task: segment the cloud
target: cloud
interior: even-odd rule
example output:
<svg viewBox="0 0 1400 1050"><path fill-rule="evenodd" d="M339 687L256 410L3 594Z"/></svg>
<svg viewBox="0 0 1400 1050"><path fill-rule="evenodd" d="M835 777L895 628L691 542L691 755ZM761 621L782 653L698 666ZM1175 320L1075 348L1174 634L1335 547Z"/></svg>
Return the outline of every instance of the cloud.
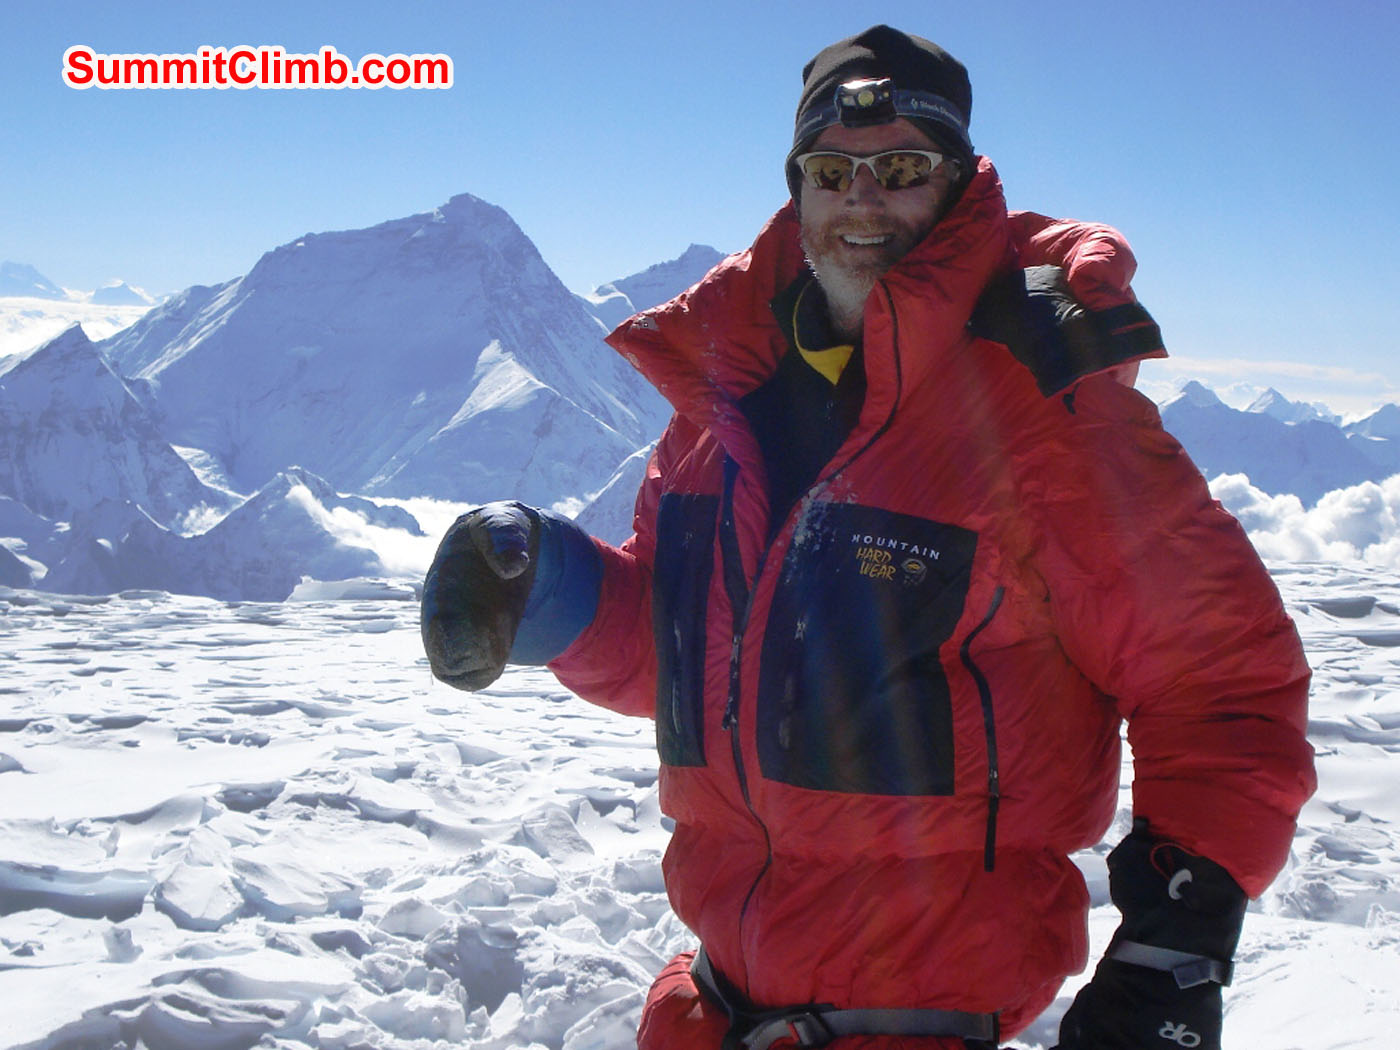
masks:
<svg viewBox="0 0 1400 1050"><path fill-rule="evenodd" d="M374 502L399 506L413 514L425 531L426 536L414 536L404 530L372 524L360 513L345 507L326 507L302 485L292 486L289 497L298 501L312 518L344 545L369 549L377 555L389 577L406 579L423 578L431 562L443 534L451 524L469 505L430 499L379 499Z"/></svg>
<svg viewBox="0 0 1400 1050"><path fill-rule="evenodd" d="M1268 560L1307 561L1358 561L1379 567L1400 569L1400 474L1379 483L1370 481L1329 492L1310 510L1294 495L1270 496L1252 485L1244 474L1219 475L1209 483L1213 496L1241 522L1261 556Z"/></svg>

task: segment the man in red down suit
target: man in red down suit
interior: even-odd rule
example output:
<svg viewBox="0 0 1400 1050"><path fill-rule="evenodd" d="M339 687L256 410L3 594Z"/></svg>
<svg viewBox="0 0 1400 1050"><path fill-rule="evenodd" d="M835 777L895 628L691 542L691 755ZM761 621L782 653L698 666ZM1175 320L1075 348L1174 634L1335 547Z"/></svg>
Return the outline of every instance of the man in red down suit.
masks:
<svg viewBox="0 0 1400 1050"><path fill-rule="evenodd" d="M493 503L462 516L445 538L425 584L422 632L435 674L460 688L483 688L510 662L545 663L580 697L657 722L662 808L676 823L663 866L672 907L704 946L673 961L655 982L642 1017L639 1046L653 1048L986 1048L1026 1027L1087 962L1087 889L1069 854L1099 841L1115 815L1123 719L1134 752L1133 830L1109 856L1111 894L1123 924L1060 1027L1060 1050L1219 1047L1222 998L1247 899L1265 889L1286 859L1298 810L1315 785L1304 723L1309 674L1296 633L1262 564L1149 403L1122 381L1140 359L1162 354L1158 329L1128 289L1135 262L1116 230L1007 211L996 169L969 144L970 86L963 66L931 42L880 25L821 51L806 68L786 174L793 195L752 244L674 300L630 319L608 338L675 406L636 500L635 535L618 548L590 538L569 520L516 503Z"/></svg>

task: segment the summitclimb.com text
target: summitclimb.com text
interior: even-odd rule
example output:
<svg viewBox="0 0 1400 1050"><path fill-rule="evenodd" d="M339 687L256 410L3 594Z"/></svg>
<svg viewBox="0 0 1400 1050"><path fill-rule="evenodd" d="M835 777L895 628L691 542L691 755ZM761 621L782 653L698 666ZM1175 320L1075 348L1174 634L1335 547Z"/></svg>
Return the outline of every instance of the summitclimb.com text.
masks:
<svg viewBox="0 0 1400 1050"><path fill-rule="evenodd" d="M383 55L371 52L354 61L329 45L314 54L288 53L278 46L200 47L196 53L151 54L111 54L98 52L88 45L73 45L64 52L62 74L65 84L76 89L339 89L447 89L453 85L453 63L446 54Z"/></svg>

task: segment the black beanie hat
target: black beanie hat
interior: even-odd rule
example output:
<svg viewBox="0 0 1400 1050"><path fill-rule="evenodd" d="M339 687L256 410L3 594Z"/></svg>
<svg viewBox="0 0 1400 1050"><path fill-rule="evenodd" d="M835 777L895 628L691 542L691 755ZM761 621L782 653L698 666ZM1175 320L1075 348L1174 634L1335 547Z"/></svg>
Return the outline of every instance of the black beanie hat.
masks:
<svg viewBox="0 0 1400 1050"><path fill-rule="evenodd" d="M889 78L895 93L893 112L886 119L902 117L911 121L959 162L964 180L975 171L975 159L968 131L972 101L970 82L964 65L933 42L879 24L821 50L803 69L803 89L796 113L793 147L785 163L788 182L794 201L799 198L800 180L792 162L827 127L843 122L835 102L839 87L854 80Z"/></svg>

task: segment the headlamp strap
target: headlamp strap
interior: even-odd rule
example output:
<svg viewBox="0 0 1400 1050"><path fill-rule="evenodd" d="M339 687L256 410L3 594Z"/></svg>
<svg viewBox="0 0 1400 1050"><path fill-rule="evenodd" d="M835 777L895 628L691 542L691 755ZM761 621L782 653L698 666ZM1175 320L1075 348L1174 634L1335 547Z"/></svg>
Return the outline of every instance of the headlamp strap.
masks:
<svg viewBox="0 0 1400 1050"><path fill-rule="evenodd" d="M957 109L947 99L933 93L898 89L890 78L851 80L838 87L830 104L810 110L794 131L794 144L806 143L823 129L838 124L850 127L860 127L886 123L900 117L923 119L937 124L970 156L973 150L967 128Z"/></svg>

